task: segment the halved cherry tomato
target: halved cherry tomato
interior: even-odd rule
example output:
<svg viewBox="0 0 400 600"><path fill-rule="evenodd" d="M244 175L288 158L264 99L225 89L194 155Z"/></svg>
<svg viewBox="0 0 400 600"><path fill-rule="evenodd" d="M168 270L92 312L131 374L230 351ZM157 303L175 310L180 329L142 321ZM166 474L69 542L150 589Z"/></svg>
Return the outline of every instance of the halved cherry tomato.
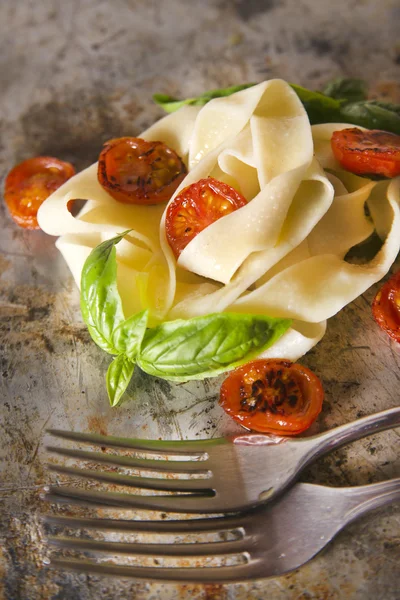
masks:
<svg viewBox="0 0 400 600"><path fill-rule="evenodd" d="M4 191L4 198L12 218L20 226L29 229L39 229L37 218L37 213L40 206L44 201L49 196L64 183L75 174L75 169L71 164L50 156L39 156L24 161L13 168L6 177Z"/></svg>
<svg viewBox="0 0 400 600"><path fill-rule="evenodd" d="M247 204L246 199L232 187L213 178L209 177L198 181L182 190L170 204L167 209L166 218L166 234L168 242L177 258L189 242L205 228L224 216Z"/></svg>
<svg viewBox="0 0 400 600"><path fill-rule="evenodd" d="M358 175L369 176L381 176L391 178L400 174L400 136L395 134L379 130L361 130L358 128L350 128L334 132L331 139L331 147L336 158L344 169Z"/></svg>
<svg viewBox="0 0 400 600"><path fill-rule="evenodd" d="M123 203L152 205L168 201L187 173L186 166L178 155L170 148L162 142L149 142L140 138L124 137L107 141L99 157L98 170L98 179L103 188L116 200Z"/></svg>
<svg viewBox="0 0 400 600"><path fill-rule="evenodd" d="M282 359L258 359L238 368L230 373L222 385L220 392L220 403L224 410L236 421L247 428L259 432L266 432L278 435L292 436L301 433L311 425L321 411L324 395L322 385L318 377L305 366Z"/></svg>
<svg viewBox="0 0 400 600"><path fill-rule="evenodd" d="M396 274L383 285L376 295L372 305L372 311L375 320L382 329L393 339L397 342L400 342L400 270Z"/></svg>

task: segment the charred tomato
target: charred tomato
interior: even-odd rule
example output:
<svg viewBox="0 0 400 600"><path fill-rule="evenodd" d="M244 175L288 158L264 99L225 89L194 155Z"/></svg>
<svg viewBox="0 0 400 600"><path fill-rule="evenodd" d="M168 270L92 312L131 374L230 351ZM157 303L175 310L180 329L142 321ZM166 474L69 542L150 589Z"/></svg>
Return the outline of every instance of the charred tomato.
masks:
<svg viewBox="0 0 400 600"><path fill-rule="evenodd" d="M289 436L296 435L304 431L314 422L321 410L324 396L323 387L318 377L309 369L299 364L282 359L258 359L238 368L230 373L221 386L220 395L220 404L227 413L236 421L245 427L254 431Z"/></svg>
<svg viewBox="0 0 400 600"><path fill-rule="evenodd" d="M149 205L162 203L169 200L187 173L186 166L176 152L163 143L157 141L149 142L140 138L124 137L111 140L106 143L99 157L98 168L98 179L103 188L114 198L120 202L130 204L142 204Z"/></svg>
<svg viewBox="0 0 400 600"><path fill-rule="evenodd" d="M400 342L400 270L395 275L390 278L380 289L375 297L372 306L372 310L374 318L378 325L393 339L397 342Z"/></svg>
<svg viewBox="0 0 400 600"><path fill-rule="evenodd" d="M29 229L39 229L37 218L37 213L40 206L50 195L75 174L75 169L71 164L50 156L39 156L24 161L13 168L8 174L5 180L4 195L5 202L13 219L19 226Z"/></svg>
<svg viewBox="0 0 400 600"><path fill-rule="evenodd" d="M229 185L210 177L198 181L182 190L168 206L166 214L166 234L168 242L177 259L189 242L205 228L224 216L247 204L246 200L242 195Z"/></svg>
<svg viewBox="0 0 400 600"><path fill-rule="evenodd" d="M363 176L392 178L400 174L400 136L395 134L379 130L362 130L358 128L349 128L334 132L331 139L331 144L332 150L336 158L343 168L355 174Z"/></svg>

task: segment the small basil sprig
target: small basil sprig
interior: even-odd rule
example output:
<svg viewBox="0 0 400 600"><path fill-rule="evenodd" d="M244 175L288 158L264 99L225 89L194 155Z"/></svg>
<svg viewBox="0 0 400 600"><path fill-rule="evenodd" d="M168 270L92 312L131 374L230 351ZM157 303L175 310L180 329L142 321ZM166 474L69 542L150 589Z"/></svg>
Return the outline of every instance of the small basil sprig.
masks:
<svg viewBox="0 0 400 600"><path fill-rule="evenodd" d="M83 318L93 339L99 347L116 356L109 366L106 378L107 389L111 405L116 406L121 399L133 374L136 362L146 373L173 381L184 381L214 376L249 361L274 343L291 325L290 319L279 319L258 315L219 313L190 319L167 322L147 330L148 310L140 312L128 319L124 318L121 299L117 287L117 270L115 245L129 232L125 232L102 243L91 252L84 265L81 281L81 305Z"/></svg>
<svg viewBox="0 0 400 600"><path fill-rule="evenodd" d="M370 100L366 100L366 86L363 80L344 78L335 80L326 86L323 92L313 91L291 83L292 87L305 107L311 124L316 124L332 122L343 122L361 126L370 129L379 129L400 134L400 105L396 104ZM162 94L155 94L152 99L167 112L173 112L185 105L193 105L202 106L215 97L228 96L242 89L254 86L256 84L244 84L203 93L198 97L181 100Z"/></svg>
<svg viewBox="0 0 400 600"><path fill-rule="evenodd" d="M318 92L311 91L300 86L292 85L291 87L294 89L305 106L312 123L332 121L333 114L337 114L341 103ZM203 106L214 98L228 96L238 91L252 87L257 84L253 83L252 83L213 90L204 93L197 97L180 100L176 98L163 94L154 94L153 97L154 102L163 108L166 112L171 113L186 105Z"/></svg>
<svg viewBox="0 0 400 600"><path fill-rule="evenodd" d="M165 94L153 94L153 101L162 107L166 112L170 113L174 112L185 105L199 106L203 106L211 100L215 98L229 96L237 92L255 85L255 83L250 83L246 84L238 85L225 88L210 90L196 97L181 100Z"/></svg>
<svg viewBox="0 0 400 600"><path fill-rule="evenodd" d="M117 273L116 252L115 245L130 231L126 231L94 248L85 262L81 276L81 292L80 301L82 315L92 338L98 346L107 352L117 356L110 365L107 374L107 388L111 405L115 406L120 400L132 376L136 359L147 325L148 311L143 311L128 319L124 317L122 302L117 287Z"/></svg>
<svg viewBox="0 0 400 600"><path fill-rule="evenodd" d="M81 293L80 300L82 315L92 338L102 349L111 354L118 354L113 337L113 332L124 320L122 304L117 288L116 277L116 254L115 245L129 232L125 232L120 235L102 243L93 250L84 265L81 275Z"/></svg>

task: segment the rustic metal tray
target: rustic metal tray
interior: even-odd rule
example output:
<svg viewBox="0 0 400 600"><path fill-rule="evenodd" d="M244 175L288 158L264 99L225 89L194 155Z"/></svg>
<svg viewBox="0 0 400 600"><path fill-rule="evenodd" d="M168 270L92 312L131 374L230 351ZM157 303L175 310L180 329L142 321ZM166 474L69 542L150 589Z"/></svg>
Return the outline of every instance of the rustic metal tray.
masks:
<svg viewBox="0 0 400 600"><path fill-rule="evenodd" d="M209 88L277 76L315 88L341 74L366 77L375 93L400 101L399 7L396 2L304 0L295 3L275 0L211 0L204 2L142 0L43 2L6 2L0 4L1 177L18 161L41 153L72 161L79 170L96 160L102 142L114 136L137 134L162 114L151 102L151 94L158 91L188 96ZM238 430L215 403L221 379L175 385L137 373L127 392L132 399L116 409L109 408L103 381L109 358L91 342L80 317L78 292L53 240L41 232L23 231L13 224L1 203L0 264L0 359L1 363L0 438L1 471L0 476L0 597L9 600L175 599L179 598L236 600L268 598L272 600L327 599L394 600L400 598L400 515L398 505L375 513L349 527L315 561L281 578L227 586L181 586L153 584L48 570L45 565L47 553L37 515L46 508L40 498L41 488L51 479L45 468L44 440L47 426L126 436L173 439L213 437ZM323 430L399 403L400 349L374 325L370 308L376 285L330 320L326 337L302 360L323 379L327 399L315 430ZM340 486L362 484L400 475L400 432L393 430L360 441L319 461L301 479Z"/></svg>

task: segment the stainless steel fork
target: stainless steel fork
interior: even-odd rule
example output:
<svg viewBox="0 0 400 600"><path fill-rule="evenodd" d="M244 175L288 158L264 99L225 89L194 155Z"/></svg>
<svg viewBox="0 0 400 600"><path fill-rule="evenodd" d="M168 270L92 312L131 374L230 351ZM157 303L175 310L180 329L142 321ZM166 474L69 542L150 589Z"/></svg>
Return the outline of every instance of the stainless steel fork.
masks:
<svg viewBox="0 0 400 600"><path fill-rule="evenodd" d="M87 555L84 559L54 557L50 562L53 567L101 574L178 583L230 583L281 575L299 567L315 556L347 524L371 510L400 500L400 478L365 486L346 488L334 488L302 483L295 484L283 497L267 507L260 507L249 513L228 517L165 521L141 521L102 519L94 519L48 516L43 519L49 529L67 528L73 531L85 528L85 538L79 537L52 535L48 537L49 543L60 549ZM206 534L232 531L236 538L230 541L183 543L129 543L88 539L87 529L111 533L111 539L122 533L177 534ZM123 565L108 561L122 555L126 558L144 555L161 558L226 556L239 555L246 562L230 566L158 567L140 566L136 564Z"/></svg>
<svg viewBox="0 0 400 600"><path fill-rule="evenodd" d="M103 452L49 446L47 450L62 456L129 469L129 474L125 474L53 464L48 465L51 470L68 475L86 478L118 486L173 492L162 495L146 495L108 491L83 490L77 487L63 485L48 487L44 498L52 502L87 504L94 506L110 506L129 509L135 508L177 512L208 513L233 512L250 508L272 499L293 483L303 469L322 455L350 442L379 431L400 425L400 406L358 420L312 437L296 439L257 434L239 435L234 437L195 441L159 441L130 439L56 430L48 431L56 437L102 447ZM164 455L164 459L145 458L105 452L106 447L128 450L132 453ZM137 471L155 472L157 477L138 476Z"/></svg>

